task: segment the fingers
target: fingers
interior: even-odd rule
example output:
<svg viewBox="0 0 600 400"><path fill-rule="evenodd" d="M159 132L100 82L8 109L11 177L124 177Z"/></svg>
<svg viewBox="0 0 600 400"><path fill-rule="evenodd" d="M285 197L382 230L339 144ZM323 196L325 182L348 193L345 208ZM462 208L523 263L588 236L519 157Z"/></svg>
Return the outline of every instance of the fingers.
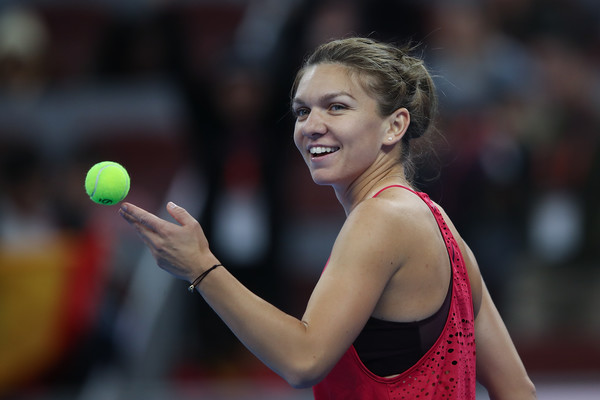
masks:
<svg viewBox="0 0 600 400"><path fill-rule="evenodd" d="M172 217L180 224L183 226L196 222L196 220L183 208L179 206L172 202L167 203L167 210Z"/></svg>
<svg viewBox="0 0 600 400"><path fill-rule="evenodd" d="M169 202L167 206L167 211L175 219L175 223L164 220L140 208L129 203L122 203L118 213L133 227L137 234L149 249L156 260L159 267L174 275L183 279L193 279L197 274L198 266L210 263L204 262L203 257L213 262L214 258L210 252L207 241L199 224L185 209Z"/></svg>
<svg viewBox="0 0 600 400"><path fill-rule="evenodd" d="M119 214L129 223L135 227L137 231L146 230L156 233L158 233L161 225L163 221L154 215L140 208L129 203L123 203L119 210Z"/></svg>

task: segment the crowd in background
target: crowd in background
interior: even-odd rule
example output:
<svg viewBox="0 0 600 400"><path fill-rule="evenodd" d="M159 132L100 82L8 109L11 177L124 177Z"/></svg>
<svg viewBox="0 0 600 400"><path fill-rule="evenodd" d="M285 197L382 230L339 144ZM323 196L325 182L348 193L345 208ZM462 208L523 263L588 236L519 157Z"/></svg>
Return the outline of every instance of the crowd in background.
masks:
<svg viewBox="0 0 600 400"><path fill-rule="evenodd" d="M179 380L245 375L273 378L241 346L200 298L188 295L184 284L153 268L140 244L117 216L116 208L92 204L82 187L86 170L98 160L120 161L131 173L130 201L157 212L174 199L197 215L222 262L252 290L292 314L300 315L344 217L331 190L314 185L292 143L293 120L289 110L289 91L296 70L307 52L326 39L362 34L386 41L412 42L435 76L441 109L435 132L418 147L423 153L416 185L444 207L476 254L484 276L528 367L535 371L599 372L600 294L600 5L594 0L432 0L222 1L53 2L41 1L0 2L0 397L68 386L80 390L100 369Z"/></svg>

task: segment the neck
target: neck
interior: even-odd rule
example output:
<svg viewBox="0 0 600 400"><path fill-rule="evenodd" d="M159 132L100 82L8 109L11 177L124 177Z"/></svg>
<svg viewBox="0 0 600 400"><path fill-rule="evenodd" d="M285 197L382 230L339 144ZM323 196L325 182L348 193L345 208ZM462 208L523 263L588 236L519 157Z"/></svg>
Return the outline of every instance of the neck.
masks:
<svg viewBox="0 0 600 400"><path fill-rule="evenodd" d="M342 187L333 186L338 200L343 207L345 211L346 216L357 206L363 201L372 197L380 190L386 186L393 185L411 186L405 176L403 167L399 165L383 171L374 171L358 178L348 186Z"/></svg>

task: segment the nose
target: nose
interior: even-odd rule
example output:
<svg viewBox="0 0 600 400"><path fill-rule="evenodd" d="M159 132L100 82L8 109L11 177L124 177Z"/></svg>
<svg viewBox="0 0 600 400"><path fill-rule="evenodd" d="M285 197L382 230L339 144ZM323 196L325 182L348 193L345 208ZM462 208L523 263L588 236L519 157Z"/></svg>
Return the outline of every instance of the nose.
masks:
<svg viewBox="0 0 600 400"><path fill-rule="evenodd" d="M303 121L301 121L301 125L300 129L302 134L307 137L311 137L323 135L327 132L328 128L325 120L318 110L313 109Z"/></svg>

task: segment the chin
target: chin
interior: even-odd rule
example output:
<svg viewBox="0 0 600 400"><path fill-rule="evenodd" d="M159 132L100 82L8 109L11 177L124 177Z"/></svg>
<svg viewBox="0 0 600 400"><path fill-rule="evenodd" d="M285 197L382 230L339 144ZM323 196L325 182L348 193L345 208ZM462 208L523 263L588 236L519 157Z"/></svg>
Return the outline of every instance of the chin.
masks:
<svg viewBox="0 0 600 400"><path fill-rule="evenodd" d="M312 171L311 174L314 183L321 186L335 186L341 184L345 180L338 176L334 176L327 174L319 173L319 171Z"/></svg>
<svg viewBox="0 0 600 400"><path fill-rule="evenodd" d="M320 186L333 186L333 182L323 181L318 181L313 179L314 183L315 183Z"/></svg>
<svg viewBox="0 0 600 400"><path fill-rule="evenodd" d="M311 173L311 176L314 183L321 186L331 185L335 182L330 179L329 179L321 174L315 173Z"/></svg>

